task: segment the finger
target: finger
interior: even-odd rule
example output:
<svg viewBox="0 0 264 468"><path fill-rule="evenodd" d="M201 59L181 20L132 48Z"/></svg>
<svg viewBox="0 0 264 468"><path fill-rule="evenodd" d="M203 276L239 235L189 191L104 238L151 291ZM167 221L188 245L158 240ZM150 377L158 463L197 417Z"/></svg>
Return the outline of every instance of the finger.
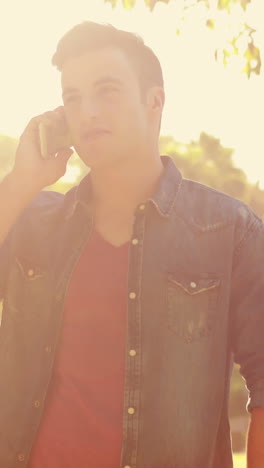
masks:
<svg viewBox="0 0 264 468"><path fill-rule="evenodd" d="M71 148L65 148L59 151L58 152L56 158L63 160L67 160L66 161L71 157L74 152Z"/></svg>
<svg viewBox="0 0 264 468"><path fill-rule="evenodd" d="M64 106L60 106L51 111L47 111L32 118L27 125L24 130L23 134L26 132L31 131L35 131L37 128L39 123L41 122L50 123L54 120L60 119L64 114Z"/></svg>
<svg viewBox="0 0 264 468"><path fill-rule="evenodd" d="M38 148L40 151L39 140L39 126L40 122L41 122L48 126L59 123L63 121L63 115L60 110L56 109L58 110L48 111L32 118L29 122L25 129L20 137L20 141L23 142L24 140L28 141L28 137Z"/></svg>
<svg viewBox="0 0 264 468"><path fill-rule="evenodd" d="M59 106L52 111L59 114L64 114L64 106Z"/></svg>

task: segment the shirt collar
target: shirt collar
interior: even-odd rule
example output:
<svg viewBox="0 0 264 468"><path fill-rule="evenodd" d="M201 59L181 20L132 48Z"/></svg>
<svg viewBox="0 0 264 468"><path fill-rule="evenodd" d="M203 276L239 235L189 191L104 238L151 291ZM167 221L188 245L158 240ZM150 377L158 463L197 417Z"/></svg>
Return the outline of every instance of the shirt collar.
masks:
<svg viewBox="0 0 264 468"><path fill-rule="evenodd" d="M147 201L152 202L161 216L169 216L171 212L179 190L182 180L182 176L180 172L177 168L172 158L163 154L161 158L164 168L159 184L156 191ZM79 205L89 214L92 210L92 193L89 172L81 181L78 186L73 187L66 196L72 195L66 203L66 217L68 218L72 216Z"/></svg>
<svg viewBox="0 0 264 468"><path fill-rule="evenodd" d="M177 168L172 158L164 155L160 157L164 167L163 175L162 173L159 185L156 191L149 200L152 202L157 209L160 215L164 216L168 216L170 215L175 201L182 181L182 176L180 172Z"/></svg>

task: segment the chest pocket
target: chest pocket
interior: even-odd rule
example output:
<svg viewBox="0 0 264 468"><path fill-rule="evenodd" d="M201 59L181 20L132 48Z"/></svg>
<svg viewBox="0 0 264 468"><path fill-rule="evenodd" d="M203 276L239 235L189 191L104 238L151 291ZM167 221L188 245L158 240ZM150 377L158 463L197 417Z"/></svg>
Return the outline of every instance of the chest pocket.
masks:
<svg viewBox="0 0 264 468"><path fill-rule="evenodd" d="M167 314L168 326L178 339L187 343L191 343L202 339L208 336L211 332L214 323L214 319L217 308L220 280L213 278L197 278L182 274L171 273L168 275L167 290Z"/></svg>
<svg viewBox="0 0 264 468"><path fill-rule="evenodd" d="M48 276L46 272L35 264L24 261L17 257L15 257L10 269L5 300L5 306L7 309L7 313L18 320L24 319L28 319L39 314L45 305L48 296L47 286Z"/></svg>

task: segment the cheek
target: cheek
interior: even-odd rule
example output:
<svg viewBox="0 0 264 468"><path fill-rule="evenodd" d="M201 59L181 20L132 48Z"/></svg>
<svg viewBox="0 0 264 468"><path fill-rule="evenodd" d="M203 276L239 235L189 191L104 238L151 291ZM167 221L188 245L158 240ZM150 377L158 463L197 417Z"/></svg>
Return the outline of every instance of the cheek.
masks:
<svg viewBox="0 0 264 468"><path fill-rule="evenodd" d="M128 117L128 128L131 132L131 136L132 136L137 139L141 137L145 132L147 123L145 114L141 111L137 109L132 109L130 114L129 112Z"/></svg>
<svg viewBox="0 0 264 468"><path fill-rule="evenodd" d="M78 135L79 131L79 123L77 115L74 115L76 114L72 112L71 114L65 114L66 120L69 130L73 137L75 137Z"/></svg>
<svg viewBox="0 0 264 468"><path fill-rule="evenodd" d="M73 116L73 111L68 111L70 110L65 107L64 108L65 118L68 125L69 126L73 125L72 124L73 119L74 121Z"/></svg>

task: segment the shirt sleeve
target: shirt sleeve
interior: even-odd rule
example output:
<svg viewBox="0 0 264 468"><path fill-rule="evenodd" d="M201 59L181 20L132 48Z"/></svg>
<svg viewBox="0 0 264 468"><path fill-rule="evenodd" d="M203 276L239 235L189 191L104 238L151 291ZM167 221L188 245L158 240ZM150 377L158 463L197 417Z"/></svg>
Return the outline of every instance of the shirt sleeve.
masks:
<svg viewBox="0 0 264 468"><path fill-rule="evenodd" d="M231 288L231 340L234 357L235 362L239 364L241 374L245 380L249 395L247 406L247 411L251 412L253 408L264 408L264 226L263 221L259 218L246 206L242 205L239 211L239 218L237 223L236 244L234 255L233 270Z"/></svg>
<svg viewBox="0 0 264 468"><path fill-rule="evenodd" d="M4 294L6 280L9 261L10 254L11 234L9 234L6 239L4 243L0 246L0 301L2 301Z"/></svg>

